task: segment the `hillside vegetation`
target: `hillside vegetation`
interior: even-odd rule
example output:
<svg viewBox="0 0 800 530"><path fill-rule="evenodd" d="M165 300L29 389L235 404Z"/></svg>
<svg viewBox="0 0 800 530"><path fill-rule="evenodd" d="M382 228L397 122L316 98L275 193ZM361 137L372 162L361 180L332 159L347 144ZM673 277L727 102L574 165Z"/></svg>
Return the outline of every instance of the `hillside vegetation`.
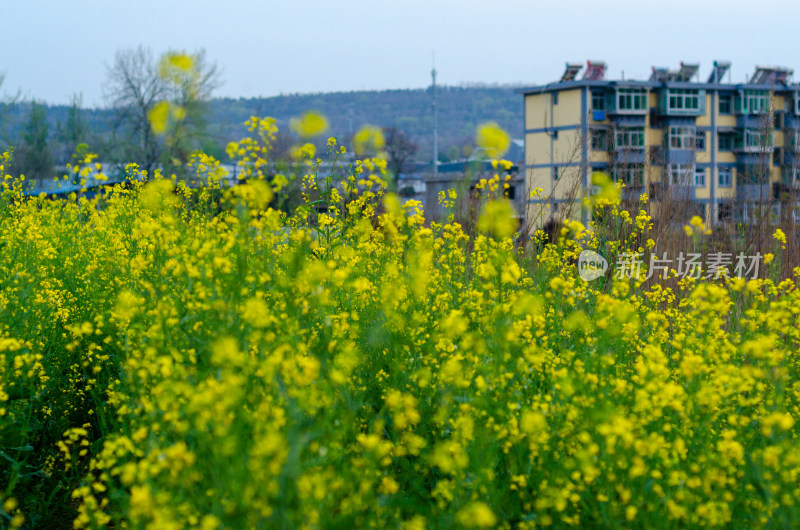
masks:
<svg viewBox="0 0 800 530"><path fill-rule="evenodd" d="M287 130L290 119L310 110L320 111L331 122L328 134L347 142L352 134L367 123L381 127L397 126L420 146L415 158L428 161L432 154L432 134L433 126L432 95L430 89L400 89L380 91L364 91L306 94L294 94L263 98L216 98L208 102L208 126L209 140L203 149L224 160L224 146L230 141L241 138L247 131L243 124L250 116L270 116L275 118L281 130ZM522 97L511 87L444 87L437 87L437 95L440 155L447 160L456 156L453 148L460 149L473 143L476 126L487 121L495 121L515 138L522 136ZM115 111L111 109L82 109L82 114L90 132L86 140L104 159L113 158L114 143L121 140L114 135L116 124ZM7 106L1 125L0 144L19 145L31 107L30 101ZM70 105L45 105L51 144L56 152L56 160L72 153L68 148L58 148L59 133L68 121Z"/></svg>

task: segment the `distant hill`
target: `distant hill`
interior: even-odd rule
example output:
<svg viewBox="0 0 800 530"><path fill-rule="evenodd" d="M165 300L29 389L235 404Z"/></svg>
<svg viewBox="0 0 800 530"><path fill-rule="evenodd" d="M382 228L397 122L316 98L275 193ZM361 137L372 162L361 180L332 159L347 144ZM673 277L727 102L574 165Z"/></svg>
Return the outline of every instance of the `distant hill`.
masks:
<svg viewBox="0 0 800 530"><path fill-rule="evenodd" d="M271 116L277 119L280 130L288 130L289 119L309 110L319 111L327 117L331 126L325 137L334 136L346 142L352 134L365 124L380 126L396 126L408 134L420 147L416 159L429 160L432 154L433 115L431 90L429 88L375 91L363 91L284 95L266 98L221 98L210 101L209 129L218 145L223 146L230 140L238 140L247 133L243 123L251 116ZM521 138L523 129L522 96L515 93L513 87L471 86L456 87L440 86L437 91L440 157L453 159L454 150L473 143L476 126L487 121L496 121L515 138ZM29 104L21 103L7 109L5 131L12 144L19 137L26 121ZM92 109L84 113L95 135L106 136L111 129L113 120L111 111ZM51 136L66 118L68 107L60 105L47 107L48 120Z"/></svg>
<svg viewBox="0 0 800 530"><path fill-rule="evenodd" d="M291 118L309 110L319 111L327 117L331 125L328 135L346 140L363 125L396 126L405 132L420 146L419 159L429 159L432 153L433 118L431 89L407 89L401 90L367 91L288 95L267 98L245 99L218 99L213 101L211 122L223 126L219 133L225 137L240 137L245 131L241 125L250 115L275 116L281 129L286 129ZM452 146L460 147L473 141L477 125L487 121L496 121L514 137L521 137L523 128L522 97L509 87L437 87L437 97L440 152L445 154Z"/></svg>

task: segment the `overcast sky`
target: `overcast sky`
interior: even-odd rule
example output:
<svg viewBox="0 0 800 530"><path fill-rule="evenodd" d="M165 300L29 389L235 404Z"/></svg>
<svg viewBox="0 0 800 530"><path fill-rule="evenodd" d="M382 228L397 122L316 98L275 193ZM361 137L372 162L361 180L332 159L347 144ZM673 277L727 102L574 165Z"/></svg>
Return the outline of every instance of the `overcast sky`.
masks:
<svg viewBox="0 0 800 530"><path fill-rule="evenodd" d="M452 85L467 82L542 84L559 79L566 61L605 60L612 78L648 78L652 65L676 68L680 61L701 63L701 78L706 79L714 59L732 60L732 81L743 82L757 64L781 65L800 70L799 36L800 3L792 1L651 1L421 0L279 1L130 0L2 0L2 38L0 42L0 72L7 74L1 91L65 105L73 93L82 93L87 106L104 106L102 86L116 50L144 45L158 54L169 49L195 50L203 47L222 70L224 83L217 96L248 97L295 93L424 87L430 83L431 55L435 49L439 83Z"/></svg>

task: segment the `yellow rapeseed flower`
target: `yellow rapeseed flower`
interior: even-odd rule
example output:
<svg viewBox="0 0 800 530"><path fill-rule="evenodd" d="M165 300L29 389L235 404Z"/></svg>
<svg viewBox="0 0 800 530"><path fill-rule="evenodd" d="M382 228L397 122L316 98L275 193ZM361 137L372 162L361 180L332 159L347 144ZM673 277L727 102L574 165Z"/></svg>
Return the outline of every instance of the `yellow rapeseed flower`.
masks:
<svg viewBox="0 0 800 530"><path fill-rule="evenodd" d="M701 231L705 231L704 223L701 217L699 216L693 216L690 221L689 225Z"/></svg>
<svg viewBox="0 0 800 530"><path fill-rule="evenodd" d="M487 156L492 159L497 159L501 157L508 151L511 141L510 137L507 132L502 129L496 122L486 122L478 127L476 134L475 144L484 149Z"/></svg>
<svg viewBox="0 0 800 530"><path fill-rule="evenodd" d="M786 249L786 236L784 232L779 228L774 231L773 237L777 242L781 244L782 249Z"/></svg>
<svg viewBox="0 0 800 530"><path fill-rule="evenodd" d="M159 135L163 135L167 129L170 111L170 107L169 103L165 101L162 101L155 104L152 109L148 113L148 119L154 132Z"/></svg>
<svg viewBox="0 0 800 530"><path fill-rule="evenodd" d="M182 52L167 52L160 57L158 68L158 73L160 78L164 80L177 85L193 78L196 74L194 56Z"/></svg>
<svg viewBox="0 0 800 530"><path fill-rule="evenodd" d="M619 203L621 194L619 188L609 177L606 173L600 172L594 172L591 176L592 187L591 194L591 204L598 207L609 206L613 206Z"/></svg>
<svg viewBox="0 0 800 530"><path fill-rule="evenodd" d="M303 114L298 118L292 118L290 121L290 128L303 139L314 137L324 133L329 127L329 123L325 116L318 112L310 111Z"/></svg>
<svg viewBox="0 0 800 530"><path fill-rule="evenodd" d="M361 156L370 153L374 153L383 149L385 141L381 128L371 125L366 125L359 130L353 137L353 146L357 155Z"/></svg>
<svg viewBox="0 0 800 530"><path fill-rule="evenodd" d="M477 501L471 503L457 513L456 518L461 525L472 528L491 528L497 524L497 517L486 503Z"/></svg>
<svg viewBox="0 0 800 530"><path fill-rule="evenodd" d="M492 235L499 238L507 238L514 234L517 230L518 223L516 217L516 213L510 201L506 200L495 200L487 203L484 210L478 221L477 227L480 232Z"/></svg>

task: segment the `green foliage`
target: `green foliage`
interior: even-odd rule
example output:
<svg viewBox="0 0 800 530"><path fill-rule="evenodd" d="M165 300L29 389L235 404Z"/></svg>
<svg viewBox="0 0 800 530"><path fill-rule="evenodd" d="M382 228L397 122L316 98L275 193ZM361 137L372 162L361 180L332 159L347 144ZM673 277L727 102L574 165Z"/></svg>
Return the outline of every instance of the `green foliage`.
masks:
<svg viewBox="0 0 800 530"><path fill-rule="evenodd" d="M636 527L790 528L800 515L800 432L799 269L787 280L685 280L673 290L632 277L581 280L575 263L584 248L599 249L601 228L567 220L556 243L546 243L539 231L537 252L525 260L514 242L517 223L498 174L480 183L490 197L472 235L456 222L426 224L419 203L385 195L385 161L372 158L336 165L348 151L331 138L320 155L332 163L321 173L313 145L303 144L302 205L289 214L275 208L292 179L267 173L271 142L277 138L276 120L251 118L246 125L251 135L227 146L248 182L227 188L219 161L197 152L189 159L195 188L127 166L128 181L91 200L73 195L64 201L21 196L16 179L4 179L0 209L0 528L271 528ZM648 213L619 210L619 195L600 193L594 206L607 208L605 223L625 225L624 235L604 242L603 250L619 255L640 248L652 227ZM483 131L483 149L506 143L493 129ZM451 209L458 194L452 189L439 198ZM786 234L775 231L776 250L788 243Z"/></svg>
<svg viewBox="0 0 800 530"><path fill-rule="evenodd" d="M18 148L15 152L12 171L16 175L25 175L28 179L43 180L54 176L54 163L49 141L49 129L46 119L46 111L44 106L35 101L31 103L27 122Z"/></svg>
<svg viewBox="0 0 800 530"><path fill-rule="evenodd" d="M79 144L90 142L90 128L82 104L82 96L75 94L72 98L67 113L66 119L62 122L58 123L57 131L55 136L59 143L58 148L58 153L55 157L58 162L63 162L69 159L76 150Z"/></svg>

